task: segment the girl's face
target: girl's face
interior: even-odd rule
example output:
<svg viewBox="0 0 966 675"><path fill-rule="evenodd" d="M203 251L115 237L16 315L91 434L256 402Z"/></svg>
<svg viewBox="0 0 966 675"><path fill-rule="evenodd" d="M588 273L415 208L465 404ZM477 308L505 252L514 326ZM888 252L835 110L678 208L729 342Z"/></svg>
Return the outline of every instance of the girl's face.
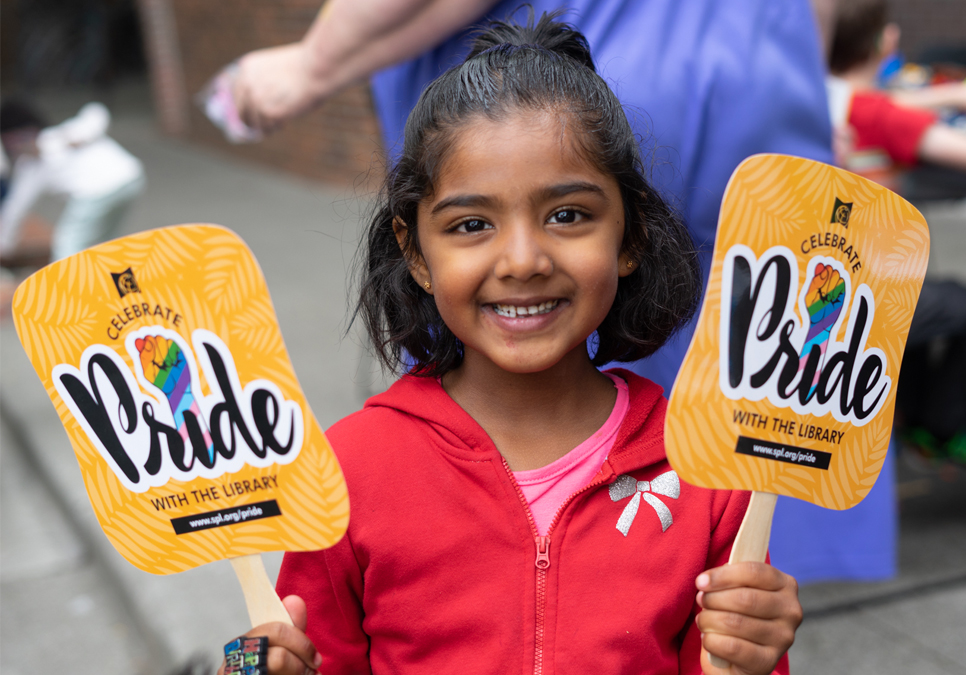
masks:
<svg viewBox="0 0 966 675"><path fill-rule="evenodd" d="M418 205L418 234L422 257L411 266L414 278L424 289L428 281L443 321L465 346L464 363L483 358L512 373L531 373L548 369L569 355L587 360L585 341L606 317L615 297L619 277L632 272L620 250L624 229L623 203L615 177L602 173L575 150L564 116L528 113L512 115L498 123L482 118L463 125L441 169L433 195ZM404 236L404 224L396 222L397 238Z"/></svg>

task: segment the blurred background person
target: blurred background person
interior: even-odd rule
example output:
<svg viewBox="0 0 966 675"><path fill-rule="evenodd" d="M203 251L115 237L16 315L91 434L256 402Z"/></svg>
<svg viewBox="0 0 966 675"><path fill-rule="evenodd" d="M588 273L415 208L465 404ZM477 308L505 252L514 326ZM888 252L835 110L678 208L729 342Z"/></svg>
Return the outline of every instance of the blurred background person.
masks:
<svg viewBox="0 0 966 675"><path fill-rule="evenodd" d="M889 22L887 0L841 0L838 6L829 60L829 98L833 124L847 143L837 159L843 167L876 181L897 192L902 192L901 172L922 162L927 162L963 172L966 168L966 130L944 123L939 112L949 110L956 117L966 110L966 83L959 82L890 91L880 89L878 85L884 64L898 52L900 29L897 24Z"/></svg>
<svg viewBox="0 0 966 675"><path fill-rule="evenodd" d="M16 255L24 218L42 195L50 193L67 197L67 205L54 227L51 246L51 260L57 260L109 239L115 234L131 204L144 188L144 171L140 161L107 135L111 116L103 104L94 102L84 105L77 115L55 126L46 126L40 115L27 104L19 101L9 101L0 108L0 140L12 165L7 192L0 208L0 252L6 260Z"/></svg>

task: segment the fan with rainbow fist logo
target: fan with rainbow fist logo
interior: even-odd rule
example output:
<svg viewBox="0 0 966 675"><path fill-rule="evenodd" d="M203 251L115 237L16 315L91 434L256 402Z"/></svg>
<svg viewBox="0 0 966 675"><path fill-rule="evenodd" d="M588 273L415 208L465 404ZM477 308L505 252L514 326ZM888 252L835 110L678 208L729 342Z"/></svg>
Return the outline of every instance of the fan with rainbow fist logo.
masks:
<svg viewBox="0 0 966 675"><path fill-rule="evenodd" d="M315 550L336 544L346 530L349 515L347 492L339 465L309 407L291 365L262 273L248 247L231 231L214 225L185 225L144 232L105 243L43 268L18 287L12 306L17 332L67 431L99 523L118 552L133 565L153 574L170 574L229 557L242 584L253 626L273 621L292 622L266 575L260 552Z"/></svg>
<svg viewBox="0 0 966 675"><path fill-rule="evenodd" d="M730 562L765 561L776 496L785 495L833 509L847 509L859 503L872 488L885 461L891 431L900 363L928 260L930 233L917 209L882 186L830 165L784 155L757 155L745 160L732 175L723 200L708 286L695 333L672 392L665 425L666 454L682 480L707 488L753 490L751 502L733 547ZM725 668L729 664L711 656L712 664Z"/></svg>

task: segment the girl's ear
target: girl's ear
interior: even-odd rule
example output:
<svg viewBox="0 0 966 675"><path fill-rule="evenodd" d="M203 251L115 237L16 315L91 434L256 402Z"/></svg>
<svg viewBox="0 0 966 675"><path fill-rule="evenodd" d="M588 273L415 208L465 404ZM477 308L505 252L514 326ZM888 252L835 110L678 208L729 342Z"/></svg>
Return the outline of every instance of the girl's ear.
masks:
<svg viewBox="0 0 966 675"><path fill-rule="evenodd" d="M406 258L410 274L419 286L432 296L432 285L429 271L421 255L412 256L408 251L410 247L407 246L407 242L410 235L410 229L402 219L397 216L393 219L392 226L395 237L404 257Z"/></svg>
<svg viewBox="0 0 966 675"><path fill-rule="evenodd" d="M618 274L619 277L626 277L636 270L637 266L637 262L631 259L631 258L627 253L622 251L618 260L619 265Z"/></svg>

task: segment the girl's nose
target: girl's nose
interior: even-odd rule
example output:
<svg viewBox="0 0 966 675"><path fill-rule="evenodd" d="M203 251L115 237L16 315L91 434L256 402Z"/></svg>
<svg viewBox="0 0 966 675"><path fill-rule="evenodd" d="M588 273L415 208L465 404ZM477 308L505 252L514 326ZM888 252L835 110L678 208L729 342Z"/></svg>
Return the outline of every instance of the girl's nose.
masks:
<svg viewBox="0 0 966 675"><path fill-rule="evenodd" d="M549 276L553 271L553 262L543 240L540 229L527 224L505 227L502 245L494 272L498 278L510 278L525 281L535 276Z"/></svg>

